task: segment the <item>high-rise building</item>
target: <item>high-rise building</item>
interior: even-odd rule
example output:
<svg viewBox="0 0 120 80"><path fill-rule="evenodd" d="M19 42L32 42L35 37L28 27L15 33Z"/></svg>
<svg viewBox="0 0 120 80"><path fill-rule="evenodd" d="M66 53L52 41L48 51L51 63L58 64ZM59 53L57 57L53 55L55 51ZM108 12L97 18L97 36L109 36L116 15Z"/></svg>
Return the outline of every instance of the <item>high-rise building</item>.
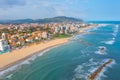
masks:
<svg viewBox="0 0 120 80"><path fill-rule="evenodd" d="M0 50L1 52L10 50L10 47L6 40L2 39L0 39Z"/></svg>

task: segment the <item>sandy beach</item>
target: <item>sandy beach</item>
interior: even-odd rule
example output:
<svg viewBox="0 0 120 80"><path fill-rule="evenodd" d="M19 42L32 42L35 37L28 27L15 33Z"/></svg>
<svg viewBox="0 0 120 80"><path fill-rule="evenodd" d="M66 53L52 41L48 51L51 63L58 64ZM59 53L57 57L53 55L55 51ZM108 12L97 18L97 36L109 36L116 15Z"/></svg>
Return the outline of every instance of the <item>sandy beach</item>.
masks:
<svg viewBox="0 0 120 80"><path fill-rule="evenodd" d="M0 70L4 70L10 67L11 66L15 65L16 63L20 63L19 62L24 60L28 58L36 53L40 52L48 48L58 45L63 44L69 41L68 39L70 38L62 38L60 39L56 39L45 42L46 43L35 44L31 46L17 50L15 50L11 52L0 55ZM86 30L97 27L95 26L88 26L90 27L81 28L80 33L81 34L86 32Z"/></svg>
<svg viewBox="0 0 120 80"><path fill-rule="evenodd" d="M56 39L45 42L44 43L36 44L33 45L19 50L15 50L11 52L0 55L0 70L3 70L15 64L15 63L19 63L18 62L27 58L38 52L42 51L48 48L58 45L63 44L69 41L68 39L70 38L63 38L61 39Z"/></svg>

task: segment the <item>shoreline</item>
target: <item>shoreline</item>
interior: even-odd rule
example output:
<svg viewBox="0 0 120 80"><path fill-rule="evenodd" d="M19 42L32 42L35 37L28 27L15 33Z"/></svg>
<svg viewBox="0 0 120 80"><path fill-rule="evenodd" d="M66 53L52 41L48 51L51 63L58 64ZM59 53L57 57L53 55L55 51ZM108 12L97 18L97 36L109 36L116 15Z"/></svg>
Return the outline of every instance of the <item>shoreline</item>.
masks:
<svg viewBox="0 0 120 80"><path fill-rule="evenodd" d="M25 65L25 64L31 64L33 60L33 61L39 57L40 57L45 54L44 53L48 52L49 50L53 49L63 45L67 43L59 44L59 45L51 46L51 47L46 48L46 49L39 51L23 59L22 59L18 61L16 63L11 64L5 67L5 69L0 70L0 79L2 79L2 77L6 76L7 74L8 73L17 69L18 69L22 67L22 65ZM68 42L67 42L68 43Z"/></svg>
<svg viewBox="0 0 120 80"><path fill-rule="evenodd" d="M11 52L0 55L0 71L3 71L15 65L20 63L25 60L35 55L36 54L40 53L46 50L47 49L51 48L52 47L61 45L66 43L70 41L69 40L71 37L67 38L54 39L47 42L34 45L18 50L15 50ZM78 34L82 34L87 33L87 30L98 27L100 26L87 26L89 27L82 28L80 29L80 33ZM51 46L50 44L51 42Z"/></svg>
<svg viewBox="0 0 120 80"><path fill-rule="evenodd" d="M41 43L37 45L35 45L25 48L18 50L17 50L7 53L0 55L0 65L1 63L0 67L0 71L3 71L15 65L20 63L25 60L33 56L46 50L47 49L57 46L67 43L69 40L69 38L63 38L61 39L57 39L51 40L45 43ZM34 49L36 49L33 47L37 47L37 50L33 50L32 51L34 52L30 52L31 50L29 50L33 48ZM39 46L42 46L43 48L38 49ZM16 57L15 58L15 59L12 58ZM53 45L48 45L51 44ZM10 59L5 59L8 58ZM27 48L31 48L29 49ZM57 43L54 43L55 42ZM23 52L25 53L22 53ZM30 54L27 54L28 53ZM6 62L8 63L5 63Z"/></svg>
<svg viewBox="0 0 120 80"><path fill-rule="evenodd" d="M13 67L15 65L20 64L26 60L30 58L31 58L31 57L36 55L37 57L40 53L41 55L43 51L43 54L45 50L48 50L61 45L66 44L64 43L62 44L60 44L49 47L42 50L34 53L24 58L22 58L22 59L17 61L17 62L10 64L6 65L5 68L1 68L0 71L0 72L8 69L11 67ZM38 55L37 56L37 54L38 54Z"/></svg>

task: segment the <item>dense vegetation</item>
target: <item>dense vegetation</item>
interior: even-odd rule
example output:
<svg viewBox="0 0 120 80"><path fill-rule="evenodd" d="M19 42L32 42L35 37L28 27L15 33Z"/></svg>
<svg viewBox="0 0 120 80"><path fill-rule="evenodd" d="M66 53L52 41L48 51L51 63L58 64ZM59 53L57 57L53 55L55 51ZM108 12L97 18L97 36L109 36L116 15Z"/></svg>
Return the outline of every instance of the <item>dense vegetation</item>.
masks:
<svg viewBox="0 0 120 80"><path fill-rule="evenodd" d="M67 38L71 36L70 34L55 34L54 37L59 38Z"/></svg>

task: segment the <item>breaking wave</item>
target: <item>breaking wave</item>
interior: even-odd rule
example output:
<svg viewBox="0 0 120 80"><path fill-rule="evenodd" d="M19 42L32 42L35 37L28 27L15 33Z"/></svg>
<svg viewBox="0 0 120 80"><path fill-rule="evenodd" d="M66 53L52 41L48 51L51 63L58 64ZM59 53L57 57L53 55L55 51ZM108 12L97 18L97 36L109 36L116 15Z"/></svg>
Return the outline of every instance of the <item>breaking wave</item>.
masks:
<svg viewBox="0 0 120 80"><path fill-rule="evenodd" d="M21 62L10 67L4 70L1 70L0 73L0 79L1 79L5 78L3 77L10 78L14 75L12 74L8 74L11 72L16 70L17 69L21 69L22 65L29 64L33 63L31 62L33 61L40 56L41 56L45 53L52 49L57 47L60 46L60 45L56 46L55 46L47 49L37 54L36 54L29 58L24 61Z"/></svg>
<svg viewBox="0 0 120 80"><path fill-rule="evenodd" d="M106 41L101 42L107 44L111 45L115 43L115 38L110 39L112 40Z"/></svg>
<svg viewBox="0 0 120 80"><path fill-rule="evenodd" d="M115 64L115 60L113 60L113 62L105 67L100 73L96 79L97 80L104 80L101 78L104 78L108 76L104 74L107 70L109 68L113 68L111 67ZM110 59L106 59L102 61L104 62L102 64L108 61ZM98 67L94 69L93 72L97 69L98 69Z"/></svg>
<svg viewBox="0 0 120 80"><path fill-rule="evenodd" d="M111 45L115 43L115 40L118 33L119 27L119 25L115 25L115 27L114 27L112 35L113 35L113 38L107 41L103 41L101 42L107 44Z"/></svg>
<svg viewBox="0 0 120 80"><path fill-rule="evenodd" d="M74 75L72 80L77 80L78 79L83 80L87 80L87 76L91 73L92 69L88 69L91 67L95 67L94 68L100 63L93 60L95 59L92 58L90 59L89 60L89 61L85 63L83 63L80 65L78 65L74 71L75 73L75 75Z"/></svg>
<svg viewBox="0 0 120 80"><path fill-rule="evenodd" d="M78 65L74 71L75 73L72 80L88 80L88 76L96 70L97 70L99 66L106 62L108 59L105 59L101 61L103 62L97 61L96 61L92 58L90 59L89 60L89 61L85 63L83 63L80 65ZM98 77L97 80L102 80L102 78L107 77L104 73L107 69L108 67L112 67L113 64L115 64L115 61L113 61L112 64L109 65L105 68L104 68Z"/></svg>
<svg viewBox="0 0 120 80"><path fill-rule="evenodd" d="M120 25L116 25L114 29L113 36L116 37L118 32L119 26Z"/></svg>

